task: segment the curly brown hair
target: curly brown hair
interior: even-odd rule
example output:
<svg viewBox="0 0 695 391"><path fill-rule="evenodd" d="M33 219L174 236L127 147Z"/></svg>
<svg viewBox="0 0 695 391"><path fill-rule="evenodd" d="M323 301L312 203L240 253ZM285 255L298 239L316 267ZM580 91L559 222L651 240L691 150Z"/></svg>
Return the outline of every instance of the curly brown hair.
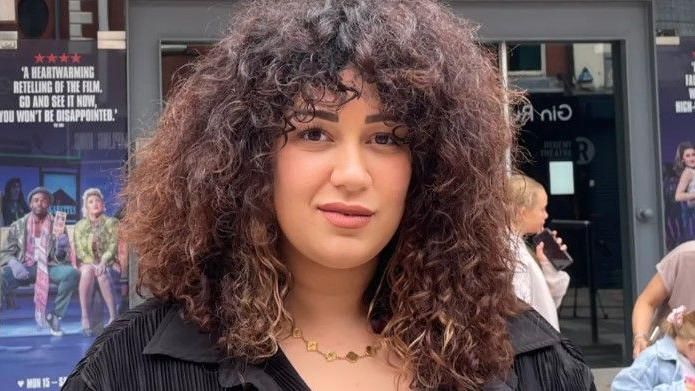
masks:
<svg viewBox="0 0 695 391"><path fill-rule="evenodd" d="M125 202L124 235L139 253L139 286L158 298L183 304L186 316L219 337L219 343L231 355L254 362L275 354L291 319L282 302L291 287L291 277L277 250L279 230L272 204L274 143L288 131L293 106L300 98L312 109L325 93L359 95L341 82L340 72L349 66L377 88L383 111L408 127L413 171L403 219L394 238L381 255L382 262L364 299L377 302L386 322L381 332L391 351L402 359L417 388L475 389L491 379L504 376L511 367L513 356L505 321L518 310L511 283L513 259L507 247L510 215L505 202L508 157L515 131L503 107L509 103L491 55L474 42L476 27L431 0L349 0L291 1L253 1L234 15L228 35L195 64L191 76L180 84L168 102L151 141L136 155L134 168L123 191ZM375 289L383 275L384 288Z"/></svg>

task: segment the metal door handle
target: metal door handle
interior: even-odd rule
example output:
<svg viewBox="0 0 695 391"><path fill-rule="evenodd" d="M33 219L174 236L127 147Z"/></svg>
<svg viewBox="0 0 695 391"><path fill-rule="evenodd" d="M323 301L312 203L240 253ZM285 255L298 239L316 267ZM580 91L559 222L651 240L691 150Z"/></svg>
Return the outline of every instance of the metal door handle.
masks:
<svg viewBox="0 0 695 391"><path fill-rule="evenodd" d="M655 215L654 211L650 208L642 208L637 212L637 216L636 216L639 221L645 222L651 220L654 216Z"/></svg>

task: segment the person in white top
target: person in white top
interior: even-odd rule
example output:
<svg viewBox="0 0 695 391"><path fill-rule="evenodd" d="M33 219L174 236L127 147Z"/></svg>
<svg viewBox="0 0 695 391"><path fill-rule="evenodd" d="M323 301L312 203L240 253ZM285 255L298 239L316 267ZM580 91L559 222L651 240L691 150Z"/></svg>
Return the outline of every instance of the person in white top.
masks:
<svg viewBox="0 0 695 391"><path fill-rule="evenodd" d="M548 215L546 210L548 198L544 188L540 183L524 175L512 175L509 182L509 194L514 212L512 224L511 246L516 255L515 273L513 279L513 283L516 295L542 315L553 327L559 331L559 324L557 310L568 288L570 277L566 272L556 270L545 255L543 251L543 242L536 247L533 255L524 241L524 236L538 233L542 231ZM566 249L559 237L555 236L556 241Z"/></svg>

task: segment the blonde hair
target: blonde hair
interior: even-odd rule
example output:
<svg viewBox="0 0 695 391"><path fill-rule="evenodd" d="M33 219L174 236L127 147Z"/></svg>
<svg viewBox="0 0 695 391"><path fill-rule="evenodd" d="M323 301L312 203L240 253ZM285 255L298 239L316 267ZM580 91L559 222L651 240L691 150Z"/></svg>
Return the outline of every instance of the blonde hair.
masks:
<svg viewBox="0 0 695 391"><path fill-rule="evenodd" d="M673 338L679 337L683 339L695 340L695 311L689 311L683 315L682 322L678 326L666 320L662 324L662 329L666 335L668 335Z"/></svg>
<svg viewBox="0 0 695 391"><path fill-rule="evenodd" d="M88 217L87 206L87 201L90 196L96 196L100 198L103 203L104 199L102 192L97 188L89 188L83 193L82 198L82 208L81 210L83 218L87 218Z"/></svg>
<svg viewBox="0 0 695 391"><path fill-rule="evenodd" d="M513 210L516 211L523 207L528 208L532 207L535 203L538 195L540 191L545 192L545 188L537 181L527 176L520 174L513 174L509 179L507 187L508 198Z"/></svg>

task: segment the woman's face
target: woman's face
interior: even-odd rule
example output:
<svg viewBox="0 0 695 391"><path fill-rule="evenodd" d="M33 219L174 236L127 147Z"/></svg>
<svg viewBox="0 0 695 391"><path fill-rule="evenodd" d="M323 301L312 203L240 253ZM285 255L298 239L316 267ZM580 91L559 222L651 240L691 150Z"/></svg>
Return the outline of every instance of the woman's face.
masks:
<svg viewBox="0 0 695 391"><path fill-rule="evenodd" d="M87 211L90 216L99 217L104 211L104 205L103 201L100 197L95 195L92 195L87 198Z"/></svg>
<svg viewBox="0 0 695 391"><path fill-rule="evenodd" d="M11 184L10 189L10 195L12 200L16 200L20 198L19 197L21 190L21 185L19 182L15 182Z"/></svg>
<svg viewBox="0 0 695 391"><path fill-rule="evenodd" d="M695 149L691 148L687 148L689 149L684 150L682 159L685 166L692 168L695 168Z"/></svg>
<svg viewBox="0 0 695 391"><path fill-rule="evenodd" d="M327 267L341 269L357 267L375 258L395 233L403 214L411 173L411 157L407 145L398 145L392 136L393 122L388 127L380 110L380 102L372 85L362 85L358 76L349 69L342 73L343 83L362 89L361 97L351 100L337 111L329 102L317 104L315 117L308 123L292 122L298 128L288 134L288 142L283 146L284 138L279 138L274 181L274 203L282 236L281 253L283 257L299 256Z"/></svg>
<svg viewBox="0 0 695 391"><path fill-rule="evenodd" d="M542 190L537 190L534 199L534 203L529 207L523 207L520 212L519 219L520 223L519 225L523 231L522 234L536 234L543 230L548 214L546 210L548 201L548 198L546 192Z"/></svg>

